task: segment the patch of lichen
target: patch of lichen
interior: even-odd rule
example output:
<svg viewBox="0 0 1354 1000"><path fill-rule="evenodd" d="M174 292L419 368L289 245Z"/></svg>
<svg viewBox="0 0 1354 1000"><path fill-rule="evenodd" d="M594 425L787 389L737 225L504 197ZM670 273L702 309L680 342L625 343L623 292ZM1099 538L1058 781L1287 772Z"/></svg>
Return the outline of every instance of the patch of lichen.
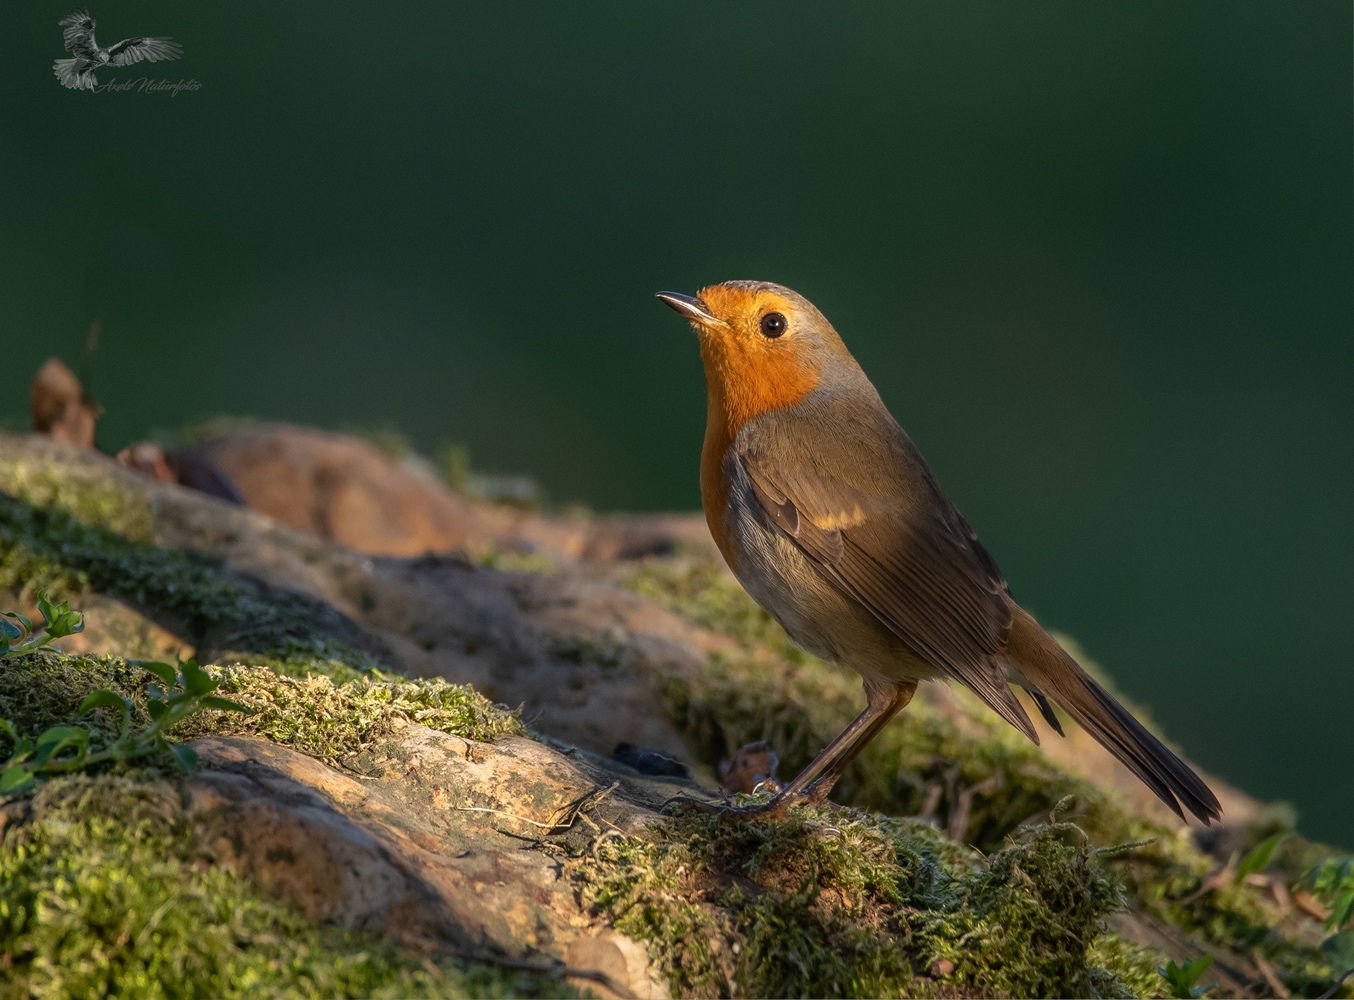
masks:
<svg viewBox="0 0 1354 1000"><path fill-rule="evenodd" d="M396 676L365 675L340 684L323 675L296 678L280 675L267 667L237 666L209 670L222 681L217 693L250 707L250 715L209 711L188 718L168 734L178 740L213 734L245 734L262 736L322 759L335 760L355 754L401 725L414 722L464 738L485 742L526 732L515 715L489 701L470 688L435 679L412 680ZM115 657L69 656L51 651L8 659L0 673L0 718L10 719L20 734L34 736L50 726L72 722L81 700L94 689L108 689L133 701L136 725L146 725L146 685L155 679L148 673ZM91 747L96 750L114 740L120 720L105 708L80 721L91 730Z"/></svg>
<svg viewBox="0 0 1354 1000"><path fill-rule="evenodd" d="M112 527L84 521L70 507L93 503L97 482L83 488L63 487L66 506L37 506L26 500L0 495L0 586L26 599L43 589L66 596L92 591L112 595L142 608L173 625L174 629L199 648L235 651L292 673L329 673L345 678L380 665L375 657L350 645L334 631L356 633L356 628L324 604L302 595L272 590L188 552L159 547L125 537Z"/></svg>
<svg viewBox="0 0 1354 1000"><path fill-rule="evenodd" d="M916 816L924 812L957 838L988 852L1000 852L1010 836L1049 817L1070 796L1067 813L1098 844L1151 841L1112 862L1136 907L1213 944L1246 956L1256 949L1274 964L1291 988L1301 993L1334 977L1320 950L1314 924L1267 901L1263 889L1242 883L1204 891L1204 880L1220 863L1197 847L1187 831L1176 833L1128 810L1113 794L1063 770L961 688L939 688L918 697L899 720L884 730L862 753L833 792L838 802L892 816ZM794 775L861 709L859 678L795 649L779 627L712 558L651 559L621 572L626 585L698 624L737 639L740 651L712 658L696 680L668 682L669 713L695 751L712 766L749 741L766 740L781 757L781 775ZM1120 955L1134 953L1133 946L1110 935L1098 947ZM956 808L966 791L974 788L966 821ZM1126 971L1121 980L1141 992L1146 984Z"/></svg>
<svg viewBox="0 0 1354 1000"><path fill-rule="evenodd" d="M586 900L627 933L645 942L678 996L1131 996L1129 984L1152 984L1150 956L1101 941L1103 918L1122 904L1122 892L1080 830L1068 824L1034 828L988 859L941 836L927 823L871 817L849 810L797 810L788 822L734 822L700 814L676 818L645 837L605 838L572 870Z"/></svg>
<svg viewBox="0 0 1354 1000"><path fill-rule="evenodd" d="M180 792L173 783L141 775L71 776L47 783L38 793L25 820L7 825L0 849L0 997L319 997L323 996L448 997L576 995L563 984L541 975L408 955L382 940L332 927L319 928L289 906L267 899L252 885L209 863L182 813Z"/></svg>

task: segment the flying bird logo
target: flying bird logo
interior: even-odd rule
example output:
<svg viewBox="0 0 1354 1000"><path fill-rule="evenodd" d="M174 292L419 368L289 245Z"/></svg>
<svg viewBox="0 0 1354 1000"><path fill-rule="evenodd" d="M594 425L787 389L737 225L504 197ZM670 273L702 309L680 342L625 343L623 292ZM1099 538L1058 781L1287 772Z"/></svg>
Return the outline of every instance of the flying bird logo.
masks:
<svg viewBox="0 0 1354 1000"><path fill-rule="evenodd" d="M95 72L104 66L119 67L129 66L144 60L152 62L177 59L182 56L183 48L168 37L130 37L106 48L98 46L94 34L96 23L86 8L71 11L57 23L63 28L64 49L73 54L73 58L59 59L54 62L54 72L61 84L70 89L94 90L98 84Z"/></svg>

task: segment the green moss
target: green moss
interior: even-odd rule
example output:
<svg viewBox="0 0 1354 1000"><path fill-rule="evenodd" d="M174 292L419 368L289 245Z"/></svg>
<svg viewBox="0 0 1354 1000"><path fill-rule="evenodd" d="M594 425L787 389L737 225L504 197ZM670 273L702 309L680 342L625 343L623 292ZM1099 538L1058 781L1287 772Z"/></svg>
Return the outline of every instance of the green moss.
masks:
<svg viewBox="0 0 1354 1000"><path fill-rule="evenodd" d="M487 743L507 735L525 735L525 729L515 715L489 701L469 687L434 679L409 680L392 676L364 677L339 685L322 675L305 678L281 677L264 668L236 666L222 669L220 693L253 709L255 714L200 716L191 721L214 733L237 732L263 736L320 758L337 759L360 752L367 744L403 723L414 722L464 738Z"/></svg>
<svg viewBox="0 0 1354 1000"><path fill-rule="evenodd" d="M94 467L67 466L25 459L0 463L0 491L36 507L54 507L65 511L80 523L101 527L130 540L148 542L154 535L154 512L144 498L122 487L115 481L101 475L101 470Z"/></svg>
<svg viewBox="0 0 1354 1000"><path fill-rule="evenodd" d="M1123 903L1123 893L1078 829L1067 824L1035 829L988 859L948 841L924 823L876 818L845 810L801 810L785 823L730 822L706 815L681 816L647 838L606 838L573 870L586 899L625 932L645 941L677 994L687 996L1082 996L1131 995L1127 984L1113 972L1090 961L1104 917ZM1140 977L1143 969L1119 951L1099 947L1095 953Z"/></svg>
<svg viewBox="0 0 1354 1000"><path fill-rule="evenodd" d="M414 957L372 937L314 925L290 907L266 899L256 889L219 868L206 865L180 807L179 790L168 782L107 775L70 777L46 784L33 802L30 820L5 830L0 855L0 997L319 997L323 996L446 997L576 995L552 979L489 967Z"/></svg>
<svg viewBox="0 0 1354 1000"><path fill-rule="evenodd" d="M1120 985L1126 988L1129 996L1144 998L1163 998L1169 996L1169 985L1158 971L1164 956L1125 940L1112 933L1103 935L1095 941L1088 953L1088 962L1092 967L1101 968L1113 975Z"/></svg>
<svg viewBox="0 0 1354 1000"><path fill-rule="evenodd" d="M323 672L346 677L379 665L379 660L349 644L359 634L356 627L322 603L296 593L275 591L187 552L162 548L128 539L109 527L86 523L65 507L38 507L24 500L0 496L0 586L29 597L43 589L66 596L93 591L118 597L170 621L177 631L199 648L238 651L291 672Z"/></svg>
<svg viewBox="0 0 1354 1000"><path fill-rule="evenodd" d="M182 722L169 735L178 740L213 734L260 735L322 759L338 759L361 751L367 744L404 723L415 722L468 739L488 742L503 736L525 734L515 715L489 702L470 688L435 679L410 680L391 676L364 676L338 685L326 676L284 677L267 668L238 666L210 670L223 681L217 693L249 706L253 714L205 712ZM145 686L155 678L115 657L71 656L45 651L8 660L0 676L0 717L11 719L20 733L35 736L48 727L73 721L80 701L92 690L106 688L132 700L138 714L136 724L145 724ZM91 728L91 748L97 751L115 738L118 720L109 710L100 710L83 723Z"/></svg>
<svg viewBox="0 0 1354 1000"><path fill-rule="evenodd" d="M314 925L286 906L269 901L249 884L206 864L181 813L178 786L164 779L174 771L166 759L134 770L57 779L42 786L31 804L32 820L6 831L0 856L0 997L40 996L450 996L577 995L548 977L407 955L385 941ZM479 741L523 730L515 718L468 689L445 683L366 676L338 686L327 677L289 678L262 667L233 667L220 672L223 692L257 710L250 716L210 711L187 720L171 734L178 739L221 732L263 735L321 757L344 757L409 720ZM43 652L7 659L0 673L0 716L11 719L21 733L35 734L52 725L73 722L79 702L94 688L110 688L133 701L138 724L144 724L146 672L119 659ZM104 709L82 719L96 751L115 737L118 720Z"/></svg>

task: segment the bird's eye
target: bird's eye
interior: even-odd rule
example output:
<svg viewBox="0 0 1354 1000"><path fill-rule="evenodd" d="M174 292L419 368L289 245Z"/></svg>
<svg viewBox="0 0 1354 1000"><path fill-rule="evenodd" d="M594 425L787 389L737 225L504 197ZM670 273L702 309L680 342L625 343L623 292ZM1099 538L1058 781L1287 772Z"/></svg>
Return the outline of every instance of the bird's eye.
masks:
<svg viewBox="0 0 1354 1000"><path fill-rule="evenodd" d="M760 319L760 330L765 337L773 339L782 335L787 330L787 321L783 314L776 312L769 312Z"/></svg>

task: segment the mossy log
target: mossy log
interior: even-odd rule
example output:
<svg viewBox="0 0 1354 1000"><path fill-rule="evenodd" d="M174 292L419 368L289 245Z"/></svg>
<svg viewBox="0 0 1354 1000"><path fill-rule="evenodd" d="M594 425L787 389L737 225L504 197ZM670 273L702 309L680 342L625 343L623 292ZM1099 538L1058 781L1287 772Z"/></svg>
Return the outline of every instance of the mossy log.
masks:
<svg viewBox="0 0 1354 1000"><path fill-rule="evenodd" d="M684 759L708 789L719 761L750 740L767 739L791 771L858 709L858 681L797 651L704 552L616 565L577 562L564 552L516 562L469 552L405 559L371 558L189 491L143 479L92 453L39 440L0 437L0 581L21 603L46 586L92 613L80 654L35 654L0 666L0 713L26 732L71 719L85 691L109 686L144 705L143 680L119 655L193 650L254 714L196 716L171 736L195 742L204 767L186 780L156 762L56 780L6 809L0 872L5 891L0 994L151 993L170 965L183 992L396 995L544 994L584 987L617 995L1164 995L1156 964L1209 952L1226 995L1315 994L1333 975L1317 946L1320 926L1259 885L1205 879L1220 866L1183 827L1166 821L1105 775L1049 757L942 687L894 722L842 782L838 806L800 812L787 824L744 824L659 810L670 794L711 795L696 783L644 777L606 757L621 740ZM1259 835L1271 814L1238 792L1228 802L1231 845ZM1275 856L1279 875L1303 863L1305 844L1295 837Z"/></svg>

